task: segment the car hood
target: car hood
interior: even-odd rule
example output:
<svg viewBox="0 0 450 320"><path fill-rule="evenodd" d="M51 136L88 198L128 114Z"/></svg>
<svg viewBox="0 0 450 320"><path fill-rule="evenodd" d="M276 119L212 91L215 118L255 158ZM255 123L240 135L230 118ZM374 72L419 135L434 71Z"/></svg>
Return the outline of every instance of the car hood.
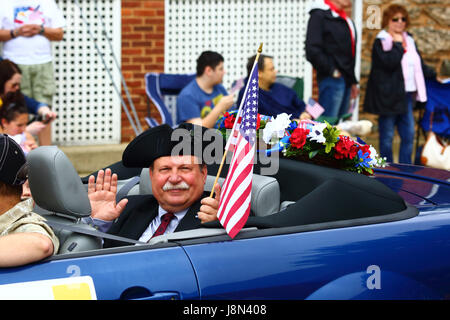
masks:
<svg viewBox="0 0 450 320"><path fill-rule="evenodd" d="M390 164L386 168L380 169L375 169L375 178L389 187L396 192L407 202L414 205L450 205L450 171L443 170L432 168L412 165L396 164Z"/></svg>

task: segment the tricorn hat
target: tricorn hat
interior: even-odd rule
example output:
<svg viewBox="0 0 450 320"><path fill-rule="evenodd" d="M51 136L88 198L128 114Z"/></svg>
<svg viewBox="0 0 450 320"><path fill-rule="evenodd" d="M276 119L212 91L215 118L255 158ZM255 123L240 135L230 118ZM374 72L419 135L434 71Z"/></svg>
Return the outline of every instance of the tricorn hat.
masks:
<svg viewBox="0 0 450 320"><path fill-rule="evenodd" d="M149 167L159 157L175 155L193 155L197 157L201 163L212 163L218 160L220 163L225 144L223 136L216 130L189 123L183 123L174 129L166 124L151 128L143 132L130 142L124 151L122 157L122 162L125 167L136 167L140 168Z"/></svg>

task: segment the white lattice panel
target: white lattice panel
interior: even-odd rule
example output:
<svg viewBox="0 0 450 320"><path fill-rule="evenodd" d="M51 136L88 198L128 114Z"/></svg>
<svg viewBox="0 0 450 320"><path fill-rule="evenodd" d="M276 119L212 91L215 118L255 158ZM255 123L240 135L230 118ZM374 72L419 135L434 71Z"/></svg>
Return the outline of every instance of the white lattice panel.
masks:
<svg viewBox="0 0 450 320"><path fill-rule="evenodd" d="M59 117L52 127L52 137L54 143L62 145L81 145L119 143L121 130L121 107L120 100L113 87L93 41L88 31L88 27L81 18L79 9L74 0L56 0L59 7L63 12L67 22L66 32L63 41L53 43L55 77L57 85L57 93L54 98L53 107L58 113ZM82 14L89 23L89 27L106 62L113 75L114 81L120 90L121 86L119 70L115 67L109 44L103 34L103 27L98 15L99 11L104 23L106 31L111 40L115 56L120 64L121 30L121 0L79 0Z"/></svg>
<svg viewBox="0 0 450 320"><path fill-rule="evenodd" d="M203 50L212 50L221 53L225 59L225 68L227 72L224 78L224 86L229 90L233 81L246 76L246 66L248 57L255 55L261 41L263 45L263 53L274 57L275 66L280 75L303 77L305 81L305 89L304 98L311 95L311 68L305 57L304 46L308 16L306 0L166 0L165 4L165 73L195 73L196 59Z"/></svg>

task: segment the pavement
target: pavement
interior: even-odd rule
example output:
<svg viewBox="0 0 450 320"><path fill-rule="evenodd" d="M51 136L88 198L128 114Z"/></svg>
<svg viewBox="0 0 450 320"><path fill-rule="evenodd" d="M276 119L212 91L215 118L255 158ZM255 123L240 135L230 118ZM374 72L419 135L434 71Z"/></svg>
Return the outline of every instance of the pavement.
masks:
<svg viewBox="0 0 450 320"><path fill-rule="evenodd" d="M128 144L108 144L106 145L74 146L59 146L58 148L65 153L74 166L79 175L83 177L102 168L121 160L123 152L127 145Z"/></svg>

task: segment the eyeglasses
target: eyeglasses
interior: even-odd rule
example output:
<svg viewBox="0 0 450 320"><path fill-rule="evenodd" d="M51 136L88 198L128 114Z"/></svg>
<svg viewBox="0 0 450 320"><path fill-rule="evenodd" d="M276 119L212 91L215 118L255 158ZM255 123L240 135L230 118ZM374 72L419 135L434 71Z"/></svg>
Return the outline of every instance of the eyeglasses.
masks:
<svg viewBox="0 0 450 320"><path fill-rule="evenodd" d="M406 18L404 17L400 17L402 18L392 18L392 22L398 22L399 21L406 22Z"/></svg>

